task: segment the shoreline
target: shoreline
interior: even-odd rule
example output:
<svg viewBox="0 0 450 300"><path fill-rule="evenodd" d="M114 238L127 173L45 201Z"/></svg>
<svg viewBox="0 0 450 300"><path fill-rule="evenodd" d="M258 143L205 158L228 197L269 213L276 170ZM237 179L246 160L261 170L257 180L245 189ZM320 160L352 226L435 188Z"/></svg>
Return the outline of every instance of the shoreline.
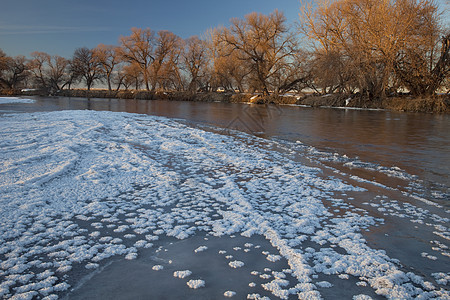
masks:
<svg viewBox="0 0 450 300"><path fill-rule="evenodd" d="M132 90L128 91L88 90L75 89L71 90L63 90L51 95L44 91L33 90L19 91L0 91L0 96L23 96L66 97L97 98L104 99L157 100L204 102L240 103L259 104L271 104L300 106L318 108L361 109L387 110L401 112L436 113L442 113L446 114L450 113L450 94L438 95L426 97L414 97L410 95L395 96L376 101L363 98L358 95L333 94L319 95L291 94L263 96L257 94L243 93L215 92L204 92L200 93L184 92L168 92L136 91Z"/></svg>

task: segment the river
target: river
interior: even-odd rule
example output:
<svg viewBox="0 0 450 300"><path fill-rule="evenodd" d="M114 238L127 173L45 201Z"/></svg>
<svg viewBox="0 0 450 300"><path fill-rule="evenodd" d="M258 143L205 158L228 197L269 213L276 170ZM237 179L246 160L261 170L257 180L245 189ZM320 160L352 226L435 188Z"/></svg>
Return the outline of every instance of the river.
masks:
<svg viewBox="0 0 450 300"><path fill-rule="evenodd" d="M68 143L70 135L76 135L76 143L59 147L49 165L57 164L81 144L93 150L78 149L76 161L93 159L87 165L92 167L84 174L83 164L79 162L50 174L49 185L63 190L64 198L72 190L71 181L80 180L76 186L94 181L93 189L106 190L116 183L113 175L110 183L98 174L115 174L117 167L109 169L116 160L101 162L110 152L121 158L121 144L160 163L165 171L151 173L185 178L179 182L168 179L168 188L162 185L155 191L144 185L132 192L120 192L111 205L112 209L101 212L105 199L100 197L98 217L94 218L88 213L76 216L67 212L75 226L86 227L85 232L92 232L89 222L97 229L89 239L105 235L103 244L111 234L128 247L128 238L121 235L122 229L113 234L107 229L134 221L128 217L140 214L142 218L157 211L162 221L152 224L162 232L170 232L173 215L167 214L164 202L156 210L138 202L159 193L178 199L180 207L187 201L201 200L204 194L230 193L217 211L218 203L208 206L209 195L193 206L191 202L182 209L170 207L183 218L199 207L205 207L207 219L221 215L229 222L255 222L266 228L266 235L216 237L209 228L200 234L182 233L189 238L178 241L169 236L150 241L160 248L140 249L138 260L109 260L92 274L81 267L74 267L67 281L73 288L68 295L68 299L111 298L125 299L136 297L207 299L222 297L228 282L240 298L250 295L248 283L255 285L258 294L283 298L282 293L308 292L308 287L300 287L301 275L294 279L288 274L298 272L305 261L311 266L306 269L324 299L349 299L358 294L375 298L382 296L402 298L420 295L424 297L447 297L450 265L448 220L450 204L450 116L370 110L264 105L107 99L59 98L35 97L33 103L0 104L0 114L46 112L69 110L122 112L167 117L168 121L131 117L117 115L117 124L107 115L98 114L100 124L91 125L90 117L76 112L74 122L59 114L53 123L49 114L35 124L33 117L14 117L29 122L38 135L41 125L45 131L41 157L30 153L31 173L37 169L34 163L50 159L45 155L55 139L61 145ZM201 292L187 294L186 285L174 278L175 272L184 268L208 280ZM297 230L310 226L315 230L306 234L310 240L297 242L289 227L298 221L305 223ZM13 151L15 128L8 124L4 145L5 151ZM286 204L297 197L302 206L298 216L286 210ZM164 126L168 131L168 136L157 131L144 136L149 126ZM17 193L29 198L30 203L46 202L45 193L41 201L35 200L33 194L18 189ZM288 255L294 248L303 253L304 261L300 262ZM222 263L227 252L244 261ZM261 260L258 255L280 250L281 260L275 255ZM261 150L261 161L248 156L254 148ZM152 141L143 141L140 135L151 139L153 133L159 148L152 149ZM111 141L96 143L96 136L103 132ZM80 207L97 209L92 203L80 201ZM134 167L147 171L143 165L147 163L145 158ZM267 232L284 232L282 238L270 236ZM183 147L197 151L191 159ZM220 144L221 135L235 142ZM231 191L221 181L230 177ZM277 278L269 286L265 275ZM185 191L186 184L195 179L202 183L190 183L189 191ZM90 133L85 137L77 136L77 130ZM17 145L20 153L26 142L19 141ZM85 266L90 269L98 267L97 261ZM127 139L128 129L138 134ZM51 129L67 123L70 128ZM275 223L263 222L262 214ZM232 167L242 164L252 170ZM125 215L121 208L127 205L129 213ZM272 269L268 268L267 260L273 260ZM213 180L215 172L221 172L221 176ZM257 273L262 275L256 281L252 276ZM210 150L195 143L210 145ZM283 290L283 283L293 288ZM35 145L40 142L27 136ZM227 164L227 155L234 159ZM325 213L317 210L324 205ZM19 130L20 139L26 134ZM126 256L136 257L134 251ZM149 230L142 226L140 233ZM298 174L286 171L296 169ZM347 184L355 188L346 190ZM361 263L366 269L358 269Z"/></svg>
<svg viewBox="0 0 450 300"><path fill-rule="evenodd" d="M366 110L323 108L311 108L294 106L252 105L244 104L185 102L107 99L59 98L42 98L38 97L36 103L4 106L5 109L20 111L88 110L124 112L161 116L186 120L190 123L215 126L227 129L236 129L263 137L301 143L305 146L312 146L317 150L316 159L330 163L338 163L354 169L364 169L369 180L376 176L383 180L378 171L383 170L400 170L399 174L404 171L405 179L414 179L414 184L403 182L409 191L413 189L419 194L448 208L450 204L450 115L414 113L404 113L379 110ZM402 184L387 176L382 183L387 185ZM339 159L333 160L335 152L339 155Z"/></svg>

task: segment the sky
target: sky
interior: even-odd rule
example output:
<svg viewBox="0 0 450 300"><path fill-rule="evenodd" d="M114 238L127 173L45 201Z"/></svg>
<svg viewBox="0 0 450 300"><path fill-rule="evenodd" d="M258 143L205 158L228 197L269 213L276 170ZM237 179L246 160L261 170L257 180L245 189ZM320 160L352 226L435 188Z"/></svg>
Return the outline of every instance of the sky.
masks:
<svg viewBox="0 0 450 300"><path fill-rule="evenodd" d="M228 0L224 1L210 0L75 0L2 0L0 12L0 47L6 54L11 56L22 55L29 56L32 51L40 51L69 58L77 47L86 47L92 48L101 43L117 45L120 36L128 36L132 27L149 28L155 31L162 30L169 30L183 38L187 38L194 35L201 35L208 29L221 25L228 26L231 18L242 18L247 14L254 11L267 14L277 9L284 13L291 25L298 20L300 0ZM438 0L440 7L446 9L447 21L450 8L449 0Z"/></svg>
<svg viewBox="0 0 450 300"><path fill-rule="evenodd" d="M187 38L194 35L202 35L207 29L222 25L227 26L232 17L242 18L247 14L254 11L267 14L277 9L284 12L290 24L297 20L300 4L299 0L228 0L224 1L210 0L78 0L2 0L0 12L0 47L6 54L11 56L22 55L29 56L32 51L42 51L50 54L71 57L75 49L84 46L91 48L96 46L100 43L107 44L118 44L119 37L129 35L132 27L149 28L155 31L162 30L169 30L183 38Z"/></svg>

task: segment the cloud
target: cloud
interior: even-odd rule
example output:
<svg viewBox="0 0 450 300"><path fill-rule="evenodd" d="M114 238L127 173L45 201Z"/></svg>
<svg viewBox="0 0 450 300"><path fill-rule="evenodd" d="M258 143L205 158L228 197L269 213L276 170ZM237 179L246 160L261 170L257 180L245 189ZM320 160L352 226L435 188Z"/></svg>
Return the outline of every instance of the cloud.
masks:
<svg viewBox="0 0 450 300"><path fill-rule="evenodd" d="M82 27L52 26L44 26L40 25L36 26L26 25L4 25L0 24L0 35L18 35L41 34L71 33L92 32L104 32L112 30L107 27Z"/></svg>

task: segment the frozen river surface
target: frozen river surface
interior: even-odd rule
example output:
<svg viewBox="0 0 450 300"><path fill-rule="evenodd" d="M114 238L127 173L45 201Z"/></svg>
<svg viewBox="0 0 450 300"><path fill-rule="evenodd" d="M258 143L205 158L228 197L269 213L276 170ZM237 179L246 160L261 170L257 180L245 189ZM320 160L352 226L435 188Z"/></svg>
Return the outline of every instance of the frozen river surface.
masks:
<svg viewBox="0 0 450 300"><path fill-rule="evenodd" d="M12 113L4 106L0 121L0 297L18 299L113 299L218 299L222 298L249 299L306 299L449 298L450 266L447 186L441 182L430 188L426 180L397 166L388 166L323 151L300 141L260 137L246 133L157 116L112 111L72 110Z"/></svg>

